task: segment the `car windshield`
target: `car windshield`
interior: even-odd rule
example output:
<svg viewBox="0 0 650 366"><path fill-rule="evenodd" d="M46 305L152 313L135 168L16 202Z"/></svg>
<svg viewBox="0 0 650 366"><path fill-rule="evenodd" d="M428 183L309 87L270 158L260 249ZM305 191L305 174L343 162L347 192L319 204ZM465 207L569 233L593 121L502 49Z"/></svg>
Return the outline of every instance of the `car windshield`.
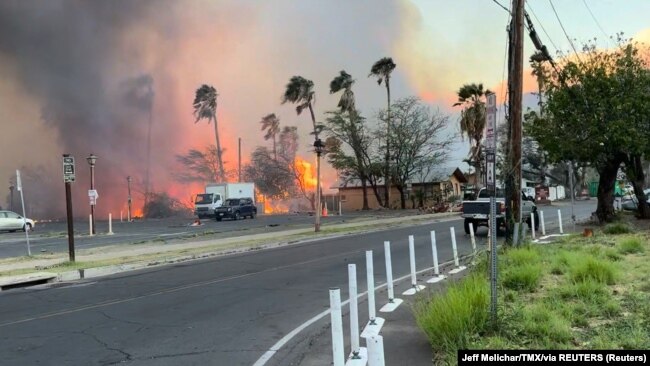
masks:
<svg viewBox="0 0 650 366"><path fill-rule="evenodd" d="M486 189L482 189L479 194L479 198L489 198L490 196L489 191ZM503 189L497 189L496 196L497 197L505 197L505 194Z"/></svg>
<svg viewBox="0 0 650 366"><path fill-rule="evenodd" d="M239 199L228 199L227 201L226 199L224 206L238 206L240 201Z"/></svg>
<svg viewBox="0 0 650 366"><path fill-rule="evenodd" d="M207 194L198 194L195 201L196 204L211 204L212 202L212 198L213 194L211 193Z"/></svg>

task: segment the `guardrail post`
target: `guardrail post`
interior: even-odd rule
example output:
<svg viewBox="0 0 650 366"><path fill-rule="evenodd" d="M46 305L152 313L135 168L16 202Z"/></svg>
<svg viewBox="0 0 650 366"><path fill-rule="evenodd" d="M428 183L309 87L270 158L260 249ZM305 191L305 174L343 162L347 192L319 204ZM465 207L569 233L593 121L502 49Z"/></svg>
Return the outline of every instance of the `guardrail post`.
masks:
<svg viewBox="0 0 650 366"><path fill-rule="evenodd" d="M560 234L563 234L563 228L562 217L561 210L559 209L557 210L558 214L559 230Z"/></svg>
<svg viewBox="0 0 650 366"><path fill-rule="evenodd" d="M357 285L356 264L348 264L349 284L349 298L350 318L351 350L350 359L359 359L359 333L358 310Z"/></svg>
<svg viewBox="0 0 650 366"><path fill-rule="evenodd" d="M476 243L475 236L474 227L473 223L469 225L471 242L473 251L473 253L475 256L477 251L476 247Z"/></svg>
<svg viewBox="0 0 650 366"><path fill-rule="evenodd" d="M112 235L114 234L112 230L112 215L113 214L109 213L109 230L108 235Z"/></svg>
<svg viewBox="0 0 650 366"><path fill-rule="evenodd" d="M340 293L340 288L330 288L329 292L330 296L331 334L332 332L332 343L333 365L336 366L345 366L343 331Z"/></svg>
<svg viewBox="0 0 650 366"><path fill-rule="evenodd" d="M374 268L373 259L373 251L371 250L366 251L367 284L368 294L369 320L361 334L361 338L367 338L373 335L377 335L381 329L385 321L385 319L376 316L375 293Z"/></svg>
<svg viewBox="0 0 650 366"><path fill-rule="evenodd" d="M460 266L457 248L456 238L455 234L455 230L454 227L450 227L450 231L452 244L452 248L454 257L455 268L448 273L453 274L458 273L466 269L466 267L464 266Z"/></svg>
<svg viewBox="0 0 650 366"><path fill-rule="evenodd" d="M545 226L544 213L543 211L540 211L540 221L542 233L543 236L547 235L546 234Z"/></svg>
<svg viewBox="0 0 650 366"><path fill-rule="evenodd" d="M385 240L384 245L385 255L386 273L387 283L388 303L379 310L382 312L392 312L402 303L402 299L396 298L394 296L394 292L392 270L392 262L391 255L390 242Z"/></svg>
<svg viewBox="0 0 650 366"><path fill-rule="evenodd" d="M434 276L426 282L429 283L435 283L440 281L446 278L446 276L440 274L439 268L438 255L437 250L436 235L435 231L430 231L431 240L432 252L434 271Z"/></svg>
<svg viewBox="0 0 650 366"><path fill-rule="evenodd" d="M403 295L410 296L425 288L425 286L419 285L417 284L416 269L414 247L414 236L409 234L409 257L410 261L411 283L411 288L403 292Z"/></svg>
<svg viewBox="0 0 650 366"><path fill-rule="evenodd" d="M89 217L89 236L93 237L93 227L92 223L93 219L92 214L90 214Z"/></svg>

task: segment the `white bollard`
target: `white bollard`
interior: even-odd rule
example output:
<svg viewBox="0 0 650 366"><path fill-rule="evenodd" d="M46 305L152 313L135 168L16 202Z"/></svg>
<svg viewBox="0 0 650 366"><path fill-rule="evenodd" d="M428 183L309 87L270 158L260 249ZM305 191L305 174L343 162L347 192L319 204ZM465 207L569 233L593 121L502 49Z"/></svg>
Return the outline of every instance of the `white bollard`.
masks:
<svg viewBox="0 0 650 366"><path fill-rule="evenodd" d="M535 232L536 224L534 218L534 214L532 211L530 215L531 225L531 236L534 241L536 238Z"/></svg>
<svg viewBox="0 0 650 366"><path fill-rule="evenodd" d="M366 339L371 336L379 334L379 332L383 326L385 319L376 316L375 295L374 269L373 260L373 252L370 250L366 252L367 283L368 295L369 320L361 334L361 337Z"/></svg>
<svg viewBox="0 0 650 366"><path fill-rule="evenodd" d="M540 211L540 221L542 233L543 236L547 235L546 234L545 225L544 215L543 211Z"/></svg>
<svg viewBox="0 0 650 366"><path fill-rule="evenodd" d="M419 285L417 284L416 271L415 257L414 248L414 236L410 234L409 239L409 256L410 260L411 282L411 288L403 292L403 295L409 296L415 294L425 288L425 286Z"/></svg>
<svg viewBox="0 0 650 366"><path fill-rule="evenodd" d="M466 267L464 266L460 266L457 248L457 246L454 227L450 227L450 231L452 244L452 248L454 257L455 268L448 273L453 274L458 273L466 269Z"/></svg>
<svg viewBox="0 0 650 366"><path fill-rule="evenodd" d="M333 365L336 366L345 366L343 330L340 293L340 288L330 288L330 307L331 323L332 343Z"/></svg>
<svg viewBox="0 0 650 366"><path fill-rule="evenodd" d="M385 255L386 273L387 283L388 303L381 308L379 312L392 312L402 303L402 299L396 298L394 296L394 292L392 270L391 253L390 244L389 240L384 242Z"/></svg>
<svg viewBox="0 0 650 366"><path fill-rule="evenodd" d="M109 230L108 235L112 235L114 234L112 230L112 215L113 214L109 213Z"/></svg>
<svg viewBox="0 0 650 366"><path fill-rule="evenodd" d="M368 366L385 366L384 352L383 341L383 337L379 335L368 338L367 340L368 356Z"/></svg>
<svg viewBox="0 0 650 366"><path fill-rule="evenodd" d="M474 226L475 225L471 224L469 226L470 231L470 235L473 252L473 254L476 254L477 250L476 247L475 234L474 230Z"/></svg>
<svg viewBox="0 0 650 366"><path fill-rule="evenodd" d="M560 234L563 234L563 229L562 216L561 211L562 210L558 209L558 214L559 230Z"/></svg>
<svg viewBox="0 0 650 366"><path fill-rule="evenodd" d="M514 225L513 242L513 246L518 246L519 244L520 225L519 223L515 223Z"/></svg>
<svg viewBox="0 0 650 366"><path fill-rule="evenodd" d="M89 216L89 236L93 236L93 231L92 218L93 218L91 213Z"/></svg>
<svg viewBox="0 0 650 366"><path fill-rule="evenodd" d="M440 281L447 277L445 276L440 274L439 270L439 266L437 248L436 238L435 231L430 231L431 239L432 253L433 259L434 273L434 277L433 277L426 282L429 283L435 283Z"/></svg>
<svg viewBox="0 0 650 366"><path fill-rule="evenodd" d="M351 350L350 359L359 359L359 333L358 310L357 287L356 264L348 264L349 284L349 296L350 319Z"/></svg>

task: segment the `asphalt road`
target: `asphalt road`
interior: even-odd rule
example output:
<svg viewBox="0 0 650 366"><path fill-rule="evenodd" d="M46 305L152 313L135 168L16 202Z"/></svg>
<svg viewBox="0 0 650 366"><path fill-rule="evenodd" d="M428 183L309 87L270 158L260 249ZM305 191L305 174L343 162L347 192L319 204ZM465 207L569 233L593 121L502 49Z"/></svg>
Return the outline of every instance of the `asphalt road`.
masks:
<svg viewBox="0 0 650 366"><path fill-rule="evenodd" d="M74 222L75 242L76 249L100 247L108 245L140 243L145 241L160 240L169 241L186 237L190 238L197 234L206 239L213 237L236 236L252 234L258 232L269 232L300 228L313 225L314 217L307 215L261 215L252 220L248 219L235 221L227 220L219 222L208 219L201 220L202 226L190 226L196 218L184 218L152 219L130 222L113 221L112 225L113 235L107 235L109 228L108 221L96 221L96 236L89 236L89 226L88 221L78 221ZM65 222L39 222L30 234L30 245L33 254L43 252L51 253L68 252L67 226ZM0 258L23 256L27 254L25 232L1 232L0 237ZM355 212L341 216L334 216L322 217L323 225L345 222L363 214ZM373 212L373 215L387 215L391 213Z"/></svg>
<svg viewBox="0 0 650 366"><path fill-rule="evenodd" d="M347 263L357 263L360 292L365 291L365 250L373 250L376 285L385 283L383 240L391 240L394 277L408 275L408 235L415 235L417 265L419 269L431 266L430 230L436 230L440 261L452 259L449 226L455 226L460 254L471 251L470 239L462 234L462 220L452 218L443 222L319 241L279 248L126 273L93 280L14 290L0 293L0 353L3 365L111 365L116 364L151 365L252 365L275 343L298 326L328 308L328 289L333 286L341 287L342 299L347 299ZM272 357L267 365L307 364L310 339L326 335L328 318L324 317L293 338ZM588 216L595 204L581 203L577 214L579 218ZM385 303L387 295L382 291L377 293L378 308ZM364 303L359 305L361 319L367 319ZM480 243L484 242L486 234L483 228L478 233ZM396 289L398 293L407 288L402 282ZM387 359L388 364L399 364L398 360ZM547 227L550 232L554 225L550 223Z"/></svg>

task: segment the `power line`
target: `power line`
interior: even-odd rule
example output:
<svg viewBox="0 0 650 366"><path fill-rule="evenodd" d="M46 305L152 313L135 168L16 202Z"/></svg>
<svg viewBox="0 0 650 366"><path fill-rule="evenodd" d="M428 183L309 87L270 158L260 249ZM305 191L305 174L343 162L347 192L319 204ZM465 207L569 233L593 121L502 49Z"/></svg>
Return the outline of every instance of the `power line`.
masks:
<svg viewBox="0 0 650 366"><path fill-rule="evenodd" d="M503 9L509 14L511 13L510 9L507 8L500 3L496 0L494 0L492 1Z"/></svg>
<svg viewBox="0 0 650 366"><path fill-rule="evenodd" d="M574 51L579 62L582 63L582 62L576 49L574 45L566 31L553 4L552 0L548 0L556 17L563 31L565 36L569 42L569 43L571 47Z"/></svg>
<svg viewBox="0 0 650 366"><path fill-rule="evenodd" d="M608 42L609 37L600 24L588 5L586 1L587 0L583 0L583 3L587 9L591 16L594 21L598 27L605 37L606 42L609 44L609 40Z"/></svg>
<svg viewBox="0 0 650 366"><path fill-rule="evenodd" d="M530 6L530 2L527 2L526 4L529 9L538 23L541 27L544 33L547 37L555 49L557 53L558 50L559 52L559 49L555 44L550 36L547 32L545 28L539 19L536 15L531 5Z"/></svg>

